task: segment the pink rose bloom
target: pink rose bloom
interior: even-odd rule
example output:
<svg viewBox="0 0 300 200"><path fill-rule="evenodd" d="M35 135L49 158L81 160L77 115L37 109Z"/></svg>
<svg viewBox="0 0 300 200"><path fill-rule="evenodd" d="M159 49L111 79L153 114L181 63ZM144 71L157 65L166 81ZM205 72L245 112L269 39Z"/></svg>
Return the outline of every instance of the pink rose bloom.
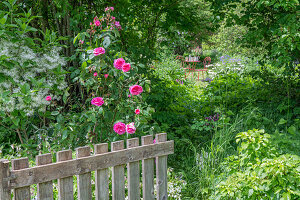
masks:
<svg viewBox="0 0 300 200"><path fill-rule="evenodd" d="M92 24L94 23L90 22L90 26L94 25Z"/></svg>
<svg viewBox="0 0 300 200"><path fill-rule="evenodd" d="M128 97L130 98L131 96L129 93Z"/></svg>
<svg viewBox="0 0 300 200"><path fill-rule="evenodd" d="M120 122L116 123L115 123L113 128L116 133L120 135L124 134L126 131L126 125L124 123Z"/></svg>
<svg viewBox="0 0 300 200"><path fill-rule="evenodd" d="M110 74L104 74L104 76L106 79L109 75Z"/></svg>
<svg viewBox="0 0 300 200"><path fill-rule="evenodd" d="M94 106L99 106L103 105L104 102L102 97L96 97L91 100L91 104L96 105Z"/></svg>
<svg viewBox="0 0 300 200"><path fill-rule="evenodd" d="M115 17L114 16L110 17L113 19L111 20L115 20Z"/></svg>
<svg viewBox="0 0 300 200"><path fill-rule="evenodd" d="M114 62L114 67L120 70L122 70L123 65L125 64L125 60L122 58L117 58L119 59L115 59Z"/></svg>
<svg viewBox="0 0 300 200"><path fill-rule="evenodd" d="M130 63L125 63L122 67L122 71L124 72L128 72L131 68L131 67Z"/></svg>
<svg viewBox="0 0 300 200"><path fill-rule="evenodd" d="M136 129L133 122L127 125L126 126L126 131L128 134L132 134L135 133Z"/></svg>
<svg viewBox="0 0 300 200"><path fill-rule="evenodd" d="M96 71L93 75L94 75L95 78L97 75L98 75Z"/></svg>
<svg viewBox="0 0 300 200"><path fill-rule="evenodd" d="M52 100L51 96L47 96L45 99L47 100L45 101L51 101Z"/></svg>
<svg viewBox="0 0 300 200"><path fill-rule="evenodd" d="M97 20L94 22L95 26L100 26L101 24L99 20Z"/></svg>
<svg viewBox="0 0 300 200"><path fill-rule="evenodd" d="M156 139L154 139L153 141L154 145L156 143Z"/></svg>
<svg viewBox="0 0 300 200"><path fill-rule="evenodd" d="M141 86L137 85L134 85L130 87L129 90L132 95L138 95L143 92L143 88Z"/></svg>
<svg viewBox="0 0 300 200"><path fill-rule="evenodd" d="M139 109L135 109L135 114L140 114L140 110Z"/></svg>
<svg viewBox="0 0 300 200"><path fill-rule="evenodd" d="M110 10L113 11L114 11L114 7L106 7L105 10L105 12Z"/></svg>
<svg viewBox="0 0 300 200"><path fill-rule="evenodd" d="M99 48L95 48L93 52L95 56L97 56L105 53L105 49L102 47L97 47Z"/></svg>

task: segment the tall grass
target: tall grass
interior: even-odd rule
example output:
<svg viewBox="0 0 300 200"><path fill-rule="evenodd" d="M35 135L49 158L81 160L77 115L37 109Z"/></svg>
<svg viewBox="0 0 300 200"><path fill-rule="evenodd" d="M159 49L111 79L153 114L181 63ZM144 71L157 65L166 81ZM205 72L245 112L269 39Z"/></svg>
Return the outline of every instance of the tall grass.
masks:
<svg viewBox="0 0 300 200"><path fill-rule="evenodd" d="M185 193L185 199L207 199L214 191L216 186L220 181L218 177L224 171L221 164L223 163L228 156L236 154L236 146L234 140L237 133L247 130L248 126L248 121L256 117L256 113L252 110L251 112L249 109L246 120L244 116L237 116L232 124L228 125L224 125L222 129L215 129L212 140L207 143L203 142L197 146L193 145L192 141L186 139L182 140L188 147L191 152L193 152L193 162L192 166L190 170L186 170L186 177L189 181ZM225 124L225 120L223 123Z"/></svg>

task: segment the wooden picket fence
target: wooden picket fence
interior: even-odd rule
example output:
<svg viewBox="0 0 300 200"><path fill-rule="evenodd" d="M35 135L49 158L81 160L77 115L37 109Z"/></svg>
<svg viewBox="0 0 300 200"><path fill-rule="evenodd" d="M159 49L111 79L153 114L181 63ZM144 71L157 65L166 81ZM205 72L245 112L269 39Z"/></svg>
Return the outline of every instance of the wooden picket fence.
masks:
<svg viewBox="0 0 300 200"><path fill-rule="evenodd" d="M156 199L163 200L167 200L167 155L174 153L174 141L167 141L167 135L164 133L156 135L156 143L153 144L153 135L142 136L142 145L139 147L139 138L127 139L127 149L124 149L124 141L119 141L111 143L111 152L108 152L108 144L104 143L94 145L94 155L91 155L91 148L87 146L76 148L76 159L72 159L72 151L68 150L57 152L56 163L52 163L52 157L50 153L36 156L36 166L29 168L28 158L15 159L11 161L12 169L10 169L10 162L7 160L0 160L0 200L11 200L11 189L13 192L13 198L16 200L31 200L30 186L37 183L37 200L53 200L53 185L52 181L57 179L58 195L59 200L74 200L73 181L73 176L77 174L77 183L78 199L83 200L92 200L92 181L91 172L95 170L95 194L96 200L125 200L125 177L124 168L127 163L128 200L132 200L151 200ZM113 170L111 179L112 183L112 197L109 196L109 169ZM140 192L140 160L142 160L142 198ZM156 195L154 191L154 169L156 163Z"/></svg>

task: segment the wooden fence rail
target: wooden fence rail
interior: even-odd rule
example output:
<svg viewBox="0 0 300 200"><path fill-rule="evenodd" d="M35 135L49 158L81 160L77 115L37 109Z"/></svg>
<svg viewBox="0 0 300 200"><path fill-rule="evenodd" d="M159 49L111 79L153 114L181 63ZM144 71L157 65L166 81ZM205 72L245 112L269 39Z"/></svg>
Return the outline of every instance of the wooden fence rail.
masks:
<svg viewBox="0 0 300 200"><path fill-rule="evenodd" d="M95 194L96 200L109 200L109 170L111 167L112 173L112 200L121 200L125 199L125 174L124 167L127 163L128 200L141 200L140 187L142 185L142 195L143 200L167 200L167 155L174 153L174 141L167 141L167 135L164 133L156 135L156 142L154 145L152 135L142 136L142 145L139 147L139 138L127 139L127 149L124 149L124 141L119 141L111 143L111 152L108 152L108 144L104 143L94 145L94 155L91 155L91 149L89 146L76 148L76 159L72 159L72 151L69 150L57 152L56 157L57 162L52 164L52 154L37 155L36 160L36 166L29 167L28 158L15 159L11 161L11 170L9 161L4 159L0 160L0 200L10 200L12 190L14 200L31 200L30 186L37 183L37 200L53 200L53 180L58 180L58 200L73 200L73 176L77 174L77 195L79 200L92 200L92 179L91 172L95 170ZM142 160L142 184L140 183L140 160ZM154 191L154 175L156 175L156 195ZM156 174L154 172L154 164L156 164Z"/></svg>

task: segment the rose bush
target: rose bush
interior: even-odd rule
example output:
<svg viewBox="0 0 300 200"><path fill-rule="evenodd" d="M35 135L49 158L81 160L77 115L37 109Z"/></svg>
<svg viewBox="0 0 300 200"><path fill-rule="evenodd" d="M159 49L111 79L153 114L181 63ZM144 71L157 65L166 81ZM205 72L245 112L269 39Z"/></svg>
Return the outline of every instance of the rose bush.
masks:
<svg viewBox="0 0 300 200"><path fill-rule="evenodd" d="M110 16L114 9L111 7L105 8L105 14L100 17L96 16L90 26L88 30L77 35L74 40L74 44L78 44L78 52L82 63L79 76L74 76L74 81L79 82L84 90L85 102L90 102L90 104L78 105L84 108L83 115L89 117L88 130L89 134L86 136L92 140L111 141L117 139L117 135L122 135L127 132L127 138L129 134L138 133L151 133L147 122L150 118L150 114L154 111L148 105L144 103L142 93L145 89L149 90L149 82L144 79L142 75L138 73L144 66L132 61L123 50L122 44L118 43L119 32L121 28L120 22L116 21L116 17ZM143 110L143 115L137 116L135 109L139 107L138 114ZM79 41L90 41L83 43Z"/></svg>

